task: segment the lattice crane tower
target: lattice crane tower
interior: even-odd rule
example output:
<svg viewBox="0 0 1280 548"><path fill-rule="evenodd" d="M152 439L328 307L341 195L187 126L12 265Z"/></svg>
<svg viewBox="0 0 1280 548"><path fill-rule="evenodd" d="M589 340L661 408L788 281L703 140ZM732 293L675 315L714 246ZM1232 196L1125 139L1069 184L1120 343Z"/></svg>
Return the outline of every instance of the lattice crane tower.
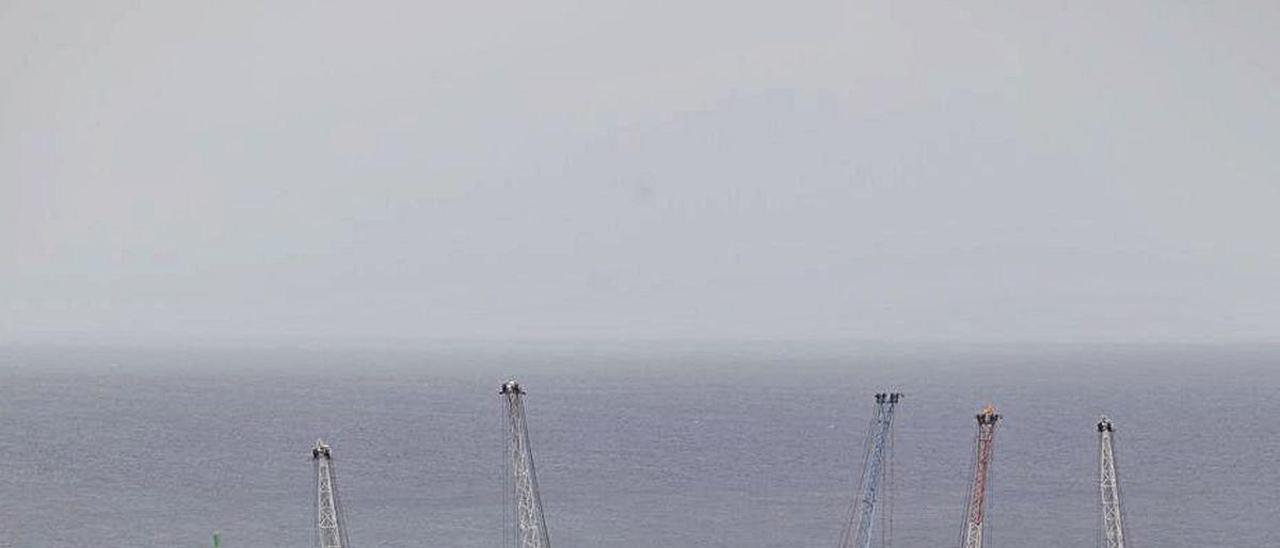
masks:
<svg viewBox="0 0 1280 548"><path fill-rule="evenodd" d="M992 458L995 432L1000 417L992 405L987 405L976 417L978 425L975 446L976 453L971 485L965 513L965 522L962 534L961 548L982 548L989 470Z"/></svg>
<svg viewBox="0 0 1280 548"><path fill-rule="evenodd" d="M539 493L523 401L525 393L517 381L510 380L501 386L500 393L506 402L509 450L508 463L514 498L514 547L519 548L551 548L542 503Z"/></svg>
<svg viewBox="0 0 1280 548"><path fill-rule="evenodd" d="M334 478L331 450L322 440L318 440L312 450L316 477L317 511L317 533L319 548L349 548Z"/></svg>
<svg viewBox="0 0 1280 548"><path fill-rule="evenodd" d="M878 509L879 498L886 469L892 457L892 429L895 408L903 396L898 393L877 393L875 397L875 407L865 446L863 469L857 498L854 502L850 519L843 530L839 548L870 548Z"/></svg>
<svg viewBox="0 0 1280 548"><path fill-rule="evenodd" d="M1097 426L1099 436L1100 458L1100 484L1102 515L1103 541L1102 548L1125 548L1125 542L1122 521L1119 486L1113 447L1114 427L1112 423L1107 417L1103 416Z"/></svg>

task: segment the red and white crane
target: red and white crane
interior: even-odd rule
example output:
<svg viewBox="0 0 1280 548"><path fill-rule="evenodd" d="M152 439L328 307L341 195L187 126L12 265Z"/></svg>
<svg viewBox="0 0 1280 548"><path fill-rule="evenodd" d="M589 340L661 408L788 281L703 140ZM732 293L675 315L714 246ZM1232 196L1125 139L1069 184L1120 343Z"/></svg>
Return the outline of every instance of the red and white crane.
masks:
<svg viewBox="0 0 1280 548"><path fill-rule="evenodd" d="M961 548L982 548L989 472L993 454L996 426L1000 418L993 405L987 405L976 417L978 425L975 444L976 453L973 472L965 515L965 521L961 543Z"/></svg>

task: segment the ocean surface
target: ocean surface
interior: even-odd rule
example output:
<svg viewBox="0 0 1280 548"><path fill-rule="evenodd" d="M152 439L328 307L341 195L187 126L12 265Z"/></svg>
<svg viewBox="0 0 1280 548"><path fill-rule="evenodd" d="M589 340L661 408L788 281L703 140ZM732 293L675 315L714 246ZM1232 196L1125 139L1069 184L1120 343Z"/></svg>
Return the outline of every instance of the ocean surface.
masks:
<svg viewBox="0 0 1280 548"><path fill-rule="evenodd" d="M311 445L321 436L331 445L352 547L501 547L504 537L504 424L498 386L511 375L526 387L528 418L552 543L558 547L833 547L853 501L874 392L893 389L907 393L897 419L891 484L883 507L892 509L891 547L958 547L977 411L992 402L1004 417L996 438L986 547L1091 548L1099 539L1096 421L1104 412L1114 420L1127 532L1133 548L1275 547L1280 538L1280 347L1193 345L945 345L637 342L633 343L444 344L390 348L260 347L245 349L0 347L0 546L43 548L106 546L201 547L219 530L225 547L309 547L315 544Z"/></svg>

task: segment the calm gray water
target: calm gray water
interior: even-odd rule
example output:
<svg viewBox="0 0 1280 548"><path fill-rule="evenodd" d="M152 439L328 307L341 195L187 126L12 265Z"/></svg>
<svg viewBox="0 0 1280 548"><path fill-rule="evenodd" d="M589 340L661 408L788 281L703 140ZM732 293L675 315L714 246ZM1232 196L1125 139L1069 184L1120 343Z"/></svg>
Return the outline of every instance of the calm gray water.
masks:
<svg viewBox="0 0 1280 548"><path fill-rule="evenodd" d="M1021 347L763 344L673 345L636 343L441 347L391 350L258 349L245 351L0 348L0 547L208 546L211 531L220 530L226 547L303 547L313 545L310 446L321 435L332 444L352 545L360 547L499 547L502 541L502 422L497 387L507 374L519 375L528 390L529 419L553 544L559 547L833 547L852 500L873 393L887 387L907 392L897 431L893 489L893 547L933 547L957 545L976 411L991 400L1005 417L996 442L988 547L1095 547L1098 538L1095 419L1104 411L1115 420L1128 532L1133 547L1280 546L1280 347L1025 346Z"/></svg>

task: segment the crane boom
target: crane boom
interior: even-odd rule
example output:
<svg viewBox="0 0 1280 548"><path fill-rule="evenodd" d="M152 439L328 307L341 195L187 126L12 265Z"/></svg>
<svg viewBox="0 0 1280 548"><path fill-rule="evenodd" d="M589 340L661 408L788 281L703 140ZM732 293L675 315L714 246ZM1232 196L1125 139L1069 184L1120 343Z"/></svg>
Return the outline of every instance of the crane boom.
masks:
<svg viewBox="0 0 1280 548"><path fill-rule="evenodd" d="M884 476L888 454L892 448L890 434L892 428L895 408L903 395L899 393L877 393L875 397L875 409L866 444L863 469L858 497L855 501L851 517L842 534L840 548L870 548L877 510L881 483Z"/></svg>
<svg viewBox="0 0 1280 548"><path fill-rule="evenodd" d="M499 393L503 396L507 407L509 451L509 463L515 498L515 520L514 527L516 548L551 548L536 476L523 402L524 391L516 380L510 380L502 385Z"/></svg>
<svg viewBox="0 0 1280 548"><path fill-rule="evenodd" d="M1099 436L1100 458L1100 487L1102 514L1103 540L1103 548L1125 548L1125 541L1122 520L1118 479L1113 447L1114 425L1105 415L1097 425Z"/></svg>
<svg viewBox="0 0 1280 548"><path fill-rule="evenodd" d="M313 449L313 459L316 477L317 509L317 533L319 548L349 548L334 479L331 452L330 447L318 439Z"/></svg>
<svg viewBox="0 0 1280 548"><path fill-rule="evenodd" d="M962 548L982 548L989 470L993 454L996 425L1001 416L996 413L994 406L988 405L976 417L978 425L975 444L975 457L972 481L965 513L965 522L962 534L961 544Z"/></svg>

